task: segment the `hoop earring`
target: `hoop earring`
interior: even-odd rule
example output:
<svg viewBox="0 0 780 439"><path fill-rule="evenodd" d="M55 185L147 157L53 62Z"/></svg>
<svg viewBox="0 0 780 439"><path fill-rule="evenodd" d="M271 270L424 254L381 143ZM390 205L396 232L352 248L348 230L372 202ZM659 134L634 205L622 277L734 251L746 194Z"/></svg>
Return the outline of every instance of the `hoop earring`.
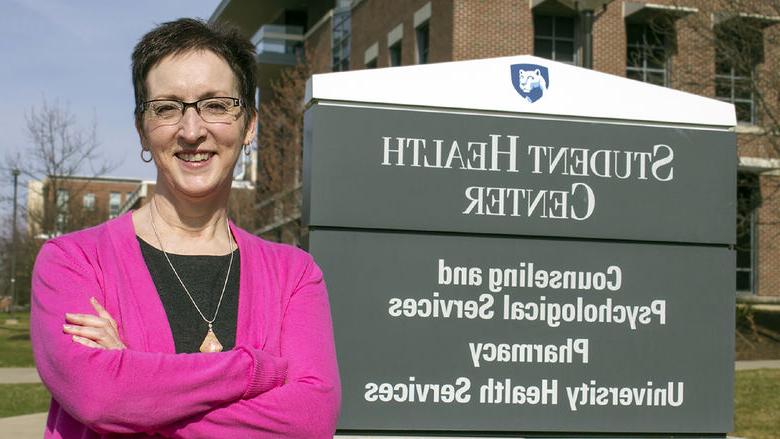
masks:
<svg viewBox="0 0 780 439"><path fill-rule="evenodd" d="M150 150L148 149L142 148L141 153L141 158L143 162L148 163L152 161L153 159L153 157ZM150 154L149 155L148 159L145 158L144 153L145 153L147 152Z"/></svg>
<svg viewBox="0 0 780 439"><path fill-rule="evenodd" d="M252 144L250 143L243 145L243 151L246 156L250 156L252 147L251 149Z"/></svg>

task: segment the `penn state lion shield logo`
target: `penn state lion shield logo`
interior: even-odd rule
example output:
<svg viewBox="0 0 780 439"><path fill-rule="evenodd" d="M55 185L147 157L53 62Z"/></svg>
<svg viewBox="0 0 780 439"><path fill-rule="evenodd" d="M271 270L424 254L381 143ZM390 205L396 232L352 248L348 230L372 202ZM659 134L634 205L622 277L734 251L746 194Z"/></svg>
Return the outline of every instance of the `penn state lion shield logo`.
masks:
<svg viewBox="0 0 780 439"><path fill-rule="evenodd" d="M512 83L517 92L529 103L533 103L542 98L547 91L550 85L549 80L549 75L547 67L534 64L512 64L510 70Z"/></svg>

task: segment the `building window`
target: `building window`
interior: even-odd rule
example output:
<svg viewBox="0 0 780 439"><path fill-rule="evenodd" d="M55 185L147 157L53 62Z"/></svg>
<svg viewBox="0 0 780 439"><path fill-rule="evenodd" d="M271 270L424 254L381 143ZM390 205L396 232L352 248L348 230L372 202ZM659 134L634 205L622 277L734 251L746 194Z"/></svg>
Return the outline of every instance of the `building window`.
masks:
<svg viewBox="0 0 780 439"><path fill-rule="evenodd" d="M365 50L363 59L365 64L366 68L377 68L378 50L378 43L375 42Z"/></svg>
<svg viewBox="0 0 780 439"><path fill-rule="evenodd" d="M627 23L627 58L626 77L637 80L661 86L668 86L668 63L669 55L667 39L670 35L670 31L657 25L648 23Z"/></svg>
<svg viewBox="0 0 780 439"><path fill-rule="evenodd" d="M339 8L334 11L332 22L332 46L333 50L332 71L349 71L351 43L351 9L347 7L345 8Z"/></svg>
<svg viewBox="0 0 780 439"><path fill-rule="evenodd" d="M736 251L737 259L736 288L737 292L746 292L755 293L756 227L757 208L761 205L761 200L758 174L739 172L737 181L738 185L737 192L737 218Z"/></svg>
<svg viewBox="0 0 780 439"><path fill-rule="evenodd" d="M112 218L116 217L119 213L119 211L121 204L121 193L117 192L111 192L109 198L109 217Z"/></svg>
<svg viewBox="0 0 780 439"><path fill-rule="evenodd" d="M391 67L396 66L400 66L402 62L402 48L401 43L403 41L399 40L389 48L389 61Z"/></svg>
<svg viewBox="0 0 780 439"><path fill-rule="evenodd" d="M534 14L534 55L556 61L568 63L572 64L576 64L575 36L575 21L574 17L557 16Z"/></svg>
<svg viewBox="0 0 780 439"><path fill-rule="evenodd" d="M63 189L57 189L56 206L56 218L55 231L58 233L62 233L66 231L68 219L68 214L69 194L67 190Z"/></svg>
<svg viewBox="0 0 780 439"><path fill-rule="evenodd" d="M756 78L756 66L763 56L763 36L760 28L751 26L742 20L736 19L717 26L715 30L715 90L716 98L734 104L738 122L744 124L755 124L757 120L756 102L753 85Z"/></svg>
<svg viewBox="0 0 780 439"><path fill-rule="evenodd" d="M87 193L83 195L82 200L83 208L87 210L94 210L95 206L95 194L93 193Z"/></svg>
<svg viewBox="0 0 780 439"><path fill-rule="evenodd" d="M429 42L429 22L427 21L422 24L416 28L416 45L417 53L416 55L418 64L428 64Z"/></svg>
<svg viewBox="0 0 780 439"><path fill-rule="evenodd" d="M69 199L69 194L67 190L65 189L58 189L57 192L57 205L58 209L66 210L67 208L68 203Z"/></svg>

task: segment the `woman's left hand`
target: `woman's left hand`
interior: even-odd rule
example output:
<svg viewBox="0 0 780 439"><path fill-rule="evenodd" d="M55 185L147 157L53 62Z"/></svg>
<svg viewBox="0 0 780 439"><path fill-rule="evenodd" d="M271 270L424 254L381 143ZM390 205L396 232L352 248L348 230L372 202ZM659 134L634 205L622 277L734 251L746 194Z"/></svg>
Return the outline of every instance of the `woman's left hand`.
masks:
<svg viewBox="0 0 780 439"><path fill-rule="evenodd" d="M98 315L66 313L65 317L68 324L63 325L63 331L68 334L71 334L73 341L92 348L105 349L125 349L126 347L119 337L117 324L110 314L92 297L90 301Z"/></svg>

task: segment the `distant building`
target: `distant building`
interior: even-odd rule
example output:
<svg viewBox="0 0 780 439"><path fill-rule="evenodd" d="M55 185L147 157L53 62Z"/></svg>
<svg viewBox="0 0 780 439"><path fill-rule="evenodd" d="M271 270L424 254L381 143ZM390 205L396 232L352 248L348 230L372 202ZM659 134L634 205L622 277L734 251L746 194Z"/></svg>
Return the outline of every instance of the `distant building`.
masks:
<svg viewBox="0 0 780 439"><path fill-rule="evenodd" d="M40 239L46 239L69 232L93 226L145 205L154 193L155 181L127 178L105 177L68 176L66 177L48 177L42 180L29 180L27 191L27 215L28 231L31 236ZM242 227L254 230L254 211L255 197L254 187L250 181L234 180L229 209L229 217Z"/></svg>
<svg viewBox="0 0 780 439"><path fill-rule="evenodd" d="M32 180L28 183L27 198L27 220L29 232L32 236L45 239L54 236L95 225L119 215L122 204L124 204L142 181L138 179L109 177L63 176L50 176L40 180Z"/></svg>
<svg viewBox="0 0 780 439"><path fill-rule="evenodd" d="M780 46L770 43L780 36L780 11L765 2L754 0L736 3L706 0L676 0L632 1L610 0L395 0L282 0L271 2L248 0L222 0L209 21L228 22L240 28L255 43L260 77L258 85L261 106L273 97L270 84L306 50L314 73L529 54L732 102L737 110L738 157L737 292L780 297L780 157L762 127L762 106L777 105L776 87L769 87L763 97L750 86L760 78L780 78ZM257 228L266 238L295 241L280 231L300 218L300 212L281 202L300 203L300 182L293 182L281 192L259 200L258 206L272 206L280 212L294 212Z"/></svg>

